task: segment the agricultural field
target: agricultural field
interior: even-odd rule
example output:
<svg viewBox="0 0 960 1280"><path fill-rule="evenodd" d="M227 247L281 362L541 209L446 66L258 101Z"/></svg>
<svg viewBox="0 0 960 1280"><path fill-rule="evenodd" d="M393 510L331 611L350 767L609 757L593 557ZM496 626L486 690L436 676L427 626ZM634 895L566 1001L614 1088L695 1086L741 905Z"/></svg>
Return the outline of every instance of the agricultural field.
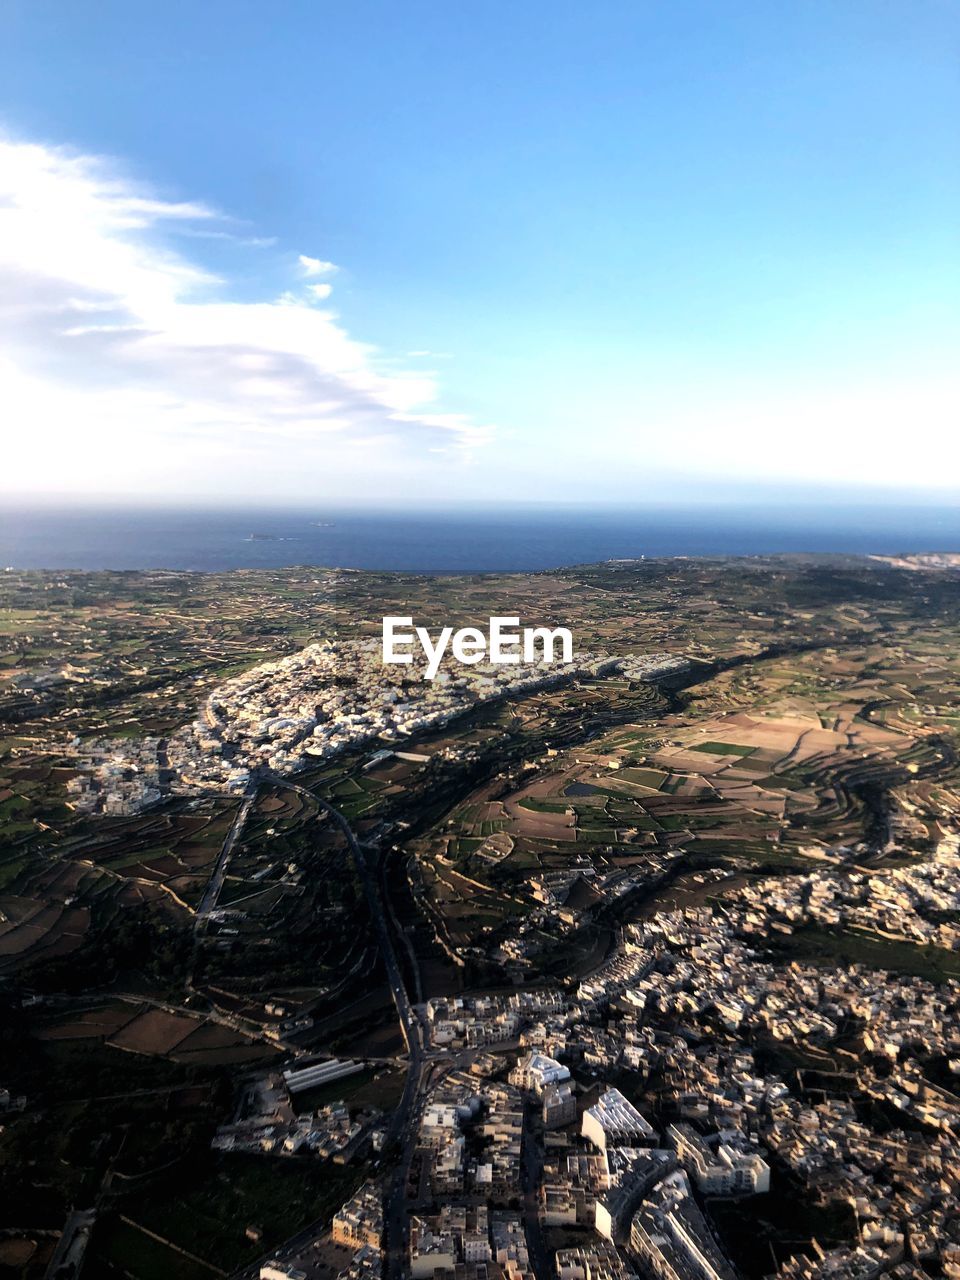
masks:
<svg viewBox="0 0 960 1280"><path fill-rule="evenodd" d="M362 893L353 873L344 836L307 793L269 785L261 789L226 867L212 922L199 937L193 980L195 987L212 986L240 1014L265 1018L262 993L282 1002L286 1012L313 1010L331 1002L377 966L377 954L370 932Z"/></svg>
<svg viewBox="0 0 960 1280"><path fill-rule="evenodd" d="M572 986L607 959L621 925L679 906L716 900L759 875L792 875L826 863L843 871L909 865L928 856L960 813L960 583L955 575L800 557L788 560L627 562L526 575L421 576L307 569L229 574L5 574L0 581L0 1083L27 1101L0 1133L0 1230L27 1221L58 1231L70 1204L93 1202L107 1180L111 1198L91 1244L91 1274L130 1277L219 1275L257 1255L242 1232L255 1221L268 1244L334 1208L365 1176L361 1165L319 1172L304 1161L270 1174L253 1158L225 1167L210 1150L211 1132L230 1114L239 1073L310 1051L373 1060L366 1070L309 1100L391 1109L403 1089L404 1049L359 865L381 886L405 984L413 999L558 982ZM318 639L377 637L384 614L412 614L427 624L473 625L494 613L520 616L526 625L566 623L589 653L684 655L690 668L664 683L596 677L481 706L439 728L325 759L290 780L258 776L249 794L168 799L143 812L106 816L79 812L68 786L77 773L77 741L164 735L193 719L204 696L222 679ZM828 931L793 935L794 955L881 964L939 979L957 972L953 953ZM0 1266L42 1275L46 1244L8 1238ZM349 825L360 863L328 805Z"/></svg>
<svg viewBox="0 0 960 1280"><path fill-rule="evenodd" d="M674 870L720 864L732 872L800 869L826 859L885 865L903 855L897 844L907 837L920 850L936 841L938 817L957 812L952 735L943 736L944 714L931 701L953 708L960 685L957 665L939 657L933 679L925 637L916 644L917 659L906 660L906 648L869 643L738 663L690 687L675 706L593 737L588 748L556 746L520 777L516 789L505 789L500 779L477 789L414 846L413 874L420 899L444 945L463 959L480 937L488 949L514 928L518 910L536 911L542 873L577 872L566 906L586 924L595 915L588 888L617 865L659 866L665 853L679 858ZM604 690L613 720L620 691L612 681ZM551 939L544 934L541 956L547 962ZM930 776L951 780L939 788L929 782Z"/></svg>
<svg viewBox="0 0 960 1280"><path fill-rule="evenodd" d="M146 1192L132 1194L121 1210L104 1216L91 1244L91 1257L98 1274L116 1277L133 1274L146 1280L174 1275L211 1279L255 1259L269 1246L280 1242L306 1221L331 1215L364 1179L364 1169L326 1165L322 1169L297 1162L268 1166L254 1157L232 1163L228 1178L218 1160L201 1156L186 1177L160 1179ZM264 1233L264 1242L257 1246L245 1238L245 1227L255 1223Z"/></svg>

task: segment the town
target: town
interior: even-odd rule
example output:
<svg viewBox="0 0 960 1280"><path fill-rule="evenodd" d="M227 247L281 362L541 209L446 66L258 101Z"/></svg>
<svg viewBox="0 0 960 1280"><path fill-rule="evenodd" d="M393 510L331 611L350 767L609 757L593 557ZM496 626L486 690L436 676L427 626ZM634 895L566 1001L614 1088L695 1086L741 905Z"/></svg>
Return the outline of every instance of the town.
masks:
<svg viewBox="0 0 960 1280"><path fill-rule="evenodd" d="M0 1260L23 1280L166 1275L263 1280L865 1280L960 1276L960 931L960 777L953 733L960 719L956 581L950 568L774 562L598 566L531 577L408 580L358 574L78 582L76 589L28 575L7 584L32 639L10 642L9 729L1 762L6 844L0 848L0 998L11 1035L0 1042ZM568 665L442 662L433 681L412 663L382 665L377 617L533 617L566 616L574 583L584 650ZM215 594L221 629L183 631L177 595ZM74 674L95 669L97 680L47 680L54 645ZM93 656L88 607L111 619L109 644ZM284 629L263 647L263 618ZM290 593L311 616L308 638ZM131 614L150 639L137 649Z"/></svg>
<svg viewBox="0 0 960 1280"><path fill-rule="evenodd" d="M165 792L194 795L207 790L244 795L264 772L287 774L375 739L398 745L422 730L444 725L479 703L523 694L581 675L625 674L632 678L653 681L687 669L684 657L646 654L623 659L584 656L556 668L530 661L506 673L499 662L484 662L463 673L451 658L437 678L431 663L420 672L395 674L384 668L374 643L315 645L275 663L267 663L210 692L196 721L167 739L77 741L72 745L78 761L89 768L70 784L74 801L87 812L132 813L155 804Z"/></svg>

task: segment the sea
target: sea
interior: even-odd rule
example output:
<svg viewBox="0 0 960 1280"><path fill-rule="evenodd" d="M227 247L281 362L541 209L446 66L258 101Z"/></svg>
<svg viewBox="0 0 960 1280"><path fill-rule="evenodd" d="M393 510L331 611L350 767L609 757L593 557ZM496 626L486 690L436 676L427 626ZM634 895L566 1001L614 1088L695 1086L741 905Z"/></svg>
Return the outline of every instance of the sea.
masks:
<svg viewBox="0 0 960 1280"><path fill-rule="evenodd" d="M682 556L759 556L781 553L893 554L929 551L960 551L960 506L726 504L594 509L568 507L402 512L338 509L320 504L310 509L209 510L33 507L7 504L0 511L0 569L119 570L163 569L197 571L316 566L429 573L531 571L612 560Z"/></svg>

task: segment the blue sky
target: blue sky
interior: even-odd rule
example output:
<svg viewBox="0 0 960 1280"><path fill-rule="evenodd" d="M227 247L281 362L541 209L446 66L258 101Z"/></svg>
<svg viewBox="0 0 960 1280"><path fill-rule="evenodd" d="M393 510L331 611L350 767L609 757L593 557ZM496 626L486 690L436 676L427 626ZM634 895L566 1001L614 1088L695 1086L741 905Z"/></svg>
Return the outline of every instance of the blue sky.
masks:
<svg viewBox="0 0 960 1280"><path fill-rule="evenodd" d="M9 213L6 354L0 388L19 425L12 484L21 491L295 498L319 494L375 501L415 496L599 501L802 487L957 489L960 183L959 11L949 2L818 0L787 5L706 0L583 4L503 3L177 4L7 0L0 54L1 195Z"/></svg>

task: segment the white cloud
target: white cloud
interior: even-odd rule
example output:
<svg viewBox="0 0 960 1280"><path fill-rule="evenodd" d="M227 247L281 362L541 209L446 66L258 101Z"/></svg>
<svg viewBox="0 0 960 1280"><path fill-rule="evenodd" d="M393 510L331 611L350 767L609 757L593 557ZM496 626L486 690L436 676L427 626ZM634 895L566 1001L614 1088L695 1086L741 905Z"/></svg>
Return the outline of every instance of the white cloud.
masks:
<svg viewBox="0 0 960 1280"><path fill-rule="evenodd" d="M334 263L305 255L301 254L297 260L306 276L313 277L337 273L338 268Z"/></svg>
<svg viewBox="0 0 960 1280"><path fill-rule="evenodd" d="M330 295L329 283L301 286L274 300L233 302L227 282L172 247L181 234L219 236L222 218L203 203L164 200L143 189L106 160L46 146L0 139L0 394L7 433L3 488L158 492L175 483L196 492L250 494L259 483L336 485L339 474L357 476L357 446L376 444L378 466L401 472L440 443L462 454L489 436L463 416L438 409L438 388L433 376L408 370L383 372L374 349L350 336L334 315L311 304ZM313 277L335 272L334 264L301 255L302 274Z"/></svg>

